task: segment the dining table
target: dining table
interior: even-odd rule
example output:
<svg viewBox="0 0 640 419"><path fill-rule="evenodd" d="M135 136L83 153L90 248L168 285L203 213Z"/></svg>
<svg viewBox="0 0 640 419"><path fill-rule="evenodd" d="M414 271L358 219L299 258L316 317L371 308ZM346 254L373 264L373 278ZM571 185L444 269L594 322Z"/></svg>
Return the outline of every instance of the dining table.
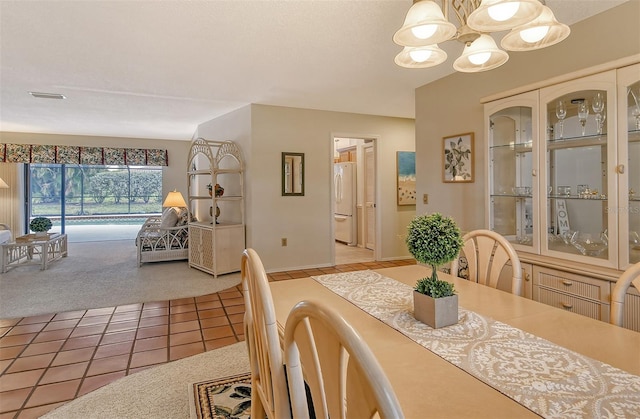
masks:
<svg viewBox="0 0 640 419"><path fill-rule="evenodd" d="M411 291L418 280L431 275L431 268L419 264L354 272L348 272L271 282L270 286L282 343L287 316L296 303L303 300L316 301L336 311L355 329L372 351L392 385L406 418L483 418L582 417L581 409L593 409L621 417L637 417L640 413L640 333L563 310L441 272L437 276L454 284L460 307L459 324L439 329L432 329L412 318ZM589 408L582 401L586 393L593 399Z"/></svg>

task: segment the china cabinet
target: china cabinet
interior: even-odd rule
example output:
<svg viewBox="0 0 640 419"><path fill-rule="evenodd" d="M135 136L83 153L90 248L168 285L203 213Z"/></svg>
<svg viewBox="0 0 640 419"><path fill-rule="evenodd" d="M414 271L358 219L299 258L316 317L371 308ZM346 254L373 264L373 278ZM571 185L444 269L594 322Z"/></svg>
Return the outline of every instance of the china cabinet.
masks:
<svg viewBox="0 0 640 419"><path fill-rule="evenodd" d="M553 80L547 85L541 84L529 90L485 103L485 119L487 126L486 158L488 163L486 182L487 194L486 225L509 239L524 262L533 264L532 296L536 300L608 322L610 291L617 277L629 266L640 261L640 112L640 65L635 57L630 62L598 71L582 72L585 76ZM627 294L625 326L640 331L640 297L634 289Z"/></svg>
<svg viewBox="0 0 640 419"><path fill-rule="evenodd" d="M192 221L189 224L189 266L211 273L215 277L220 274L239 271L241 266L241 254L245 247L244 182L244 165L240 149L232 141L215 141L199 138L192 141L187 162L188 196L188 207Z"/></svg>

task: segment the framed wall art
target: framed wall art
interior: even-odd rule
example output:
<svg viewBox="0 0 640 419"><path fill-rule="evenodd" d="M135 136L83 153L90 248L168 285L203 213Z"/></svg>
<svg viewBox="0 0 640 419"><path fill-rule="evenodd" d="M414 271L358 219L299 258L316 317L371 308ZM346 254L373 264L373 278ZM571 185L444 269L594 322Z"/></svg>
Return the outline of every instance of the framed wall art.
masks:
<svg viewBox="0 0 640 419"><path fill-rule="evenodd" d="M467 133L450 136L443 138L443 182L458 183L469 183L474 182L474 133Z"/></svg>
<svg viewBox="0 0 640 419"><path fill-rule="evenodd" d="M416 205L416 184L415 161L415 152L403 151L397 151L397 205Z"/></svg>

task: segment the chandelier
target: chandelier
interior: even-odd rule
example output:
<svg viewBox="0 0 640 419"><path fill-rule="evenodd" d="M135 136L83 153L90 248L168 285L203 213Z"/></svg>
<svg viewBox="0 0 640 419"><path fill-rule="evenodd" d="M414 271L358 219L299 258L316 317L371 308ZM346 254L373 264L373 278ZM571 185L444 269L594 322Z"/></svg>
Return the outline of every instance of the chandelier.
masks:
<svg viewBox="0 0 640 419"><path fill-rule="evenodd" d="M560 42L569 36L570 28L566 25L558 22L550 8L541 0L441 0L442 8L434 1L428 0L414 0L414 3L407 13L403 26L394 34L393 41L404 48L395 58L395 64L408 68L426 68L438 65L447 60L447 54L436 44L450 40L457 40L465 44L462 55L454 61L453 68L458 71L470 73L491 70L505 63L509 57L507 51L530 51L553 45ZM511 30L501 39L501 45L504 50L499 49L490 33ZM458 28L449 21L450 13L454 14L460 24Z"/></svg>

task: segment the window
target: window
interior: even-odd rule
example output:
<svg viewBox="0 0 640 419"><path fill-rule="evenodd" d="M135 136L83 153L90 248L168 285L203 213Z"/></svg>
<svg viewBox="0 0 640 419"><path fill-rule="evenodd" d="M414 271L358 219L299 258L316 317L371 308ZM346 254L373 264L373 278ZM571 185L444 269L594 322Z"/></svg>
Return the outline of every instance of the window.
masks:
<svg viewBox="0 0 640 419"><path fill-rule="evenodd" d="M26 195L28 199L26 212L28 216L26 230L28 232L28 223L33 217L44 216L51 218L54 224L53 231L68 233L70 241L83 241L74 239L72 232L77 230L80 238L79 230L74 226L82 226L82 237L97 240L109 239L109 234L106 235L98 232L115 233L117 228L99 228L99 226L134 226L127 230L136 231L148 215L162 213L162 166L116 166L37 164L27 164L28 179ZM112 234L112 238L123 238L122 235Z"/></svg>

